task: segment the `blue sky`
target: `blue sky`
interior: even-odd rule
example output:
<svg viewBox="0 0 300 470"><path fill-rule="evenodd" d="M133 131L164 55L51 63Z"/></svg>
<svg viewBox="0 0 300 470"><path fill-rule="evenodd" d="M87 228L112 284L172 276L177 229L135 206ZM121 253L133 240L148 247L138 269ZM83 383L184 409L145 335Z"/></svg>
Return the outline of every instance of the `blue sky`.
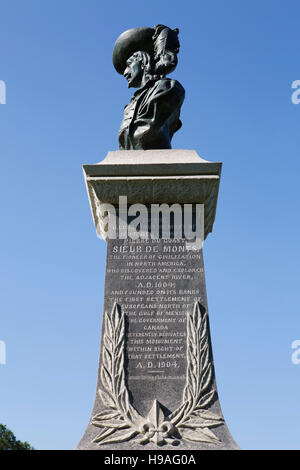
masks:
<svg viewBox="0 0 300 470"><path fill-rule="evenodd" d="M182 110L183 127L173 138L173 148L195 149L206 160L224 162L214 231L205 242L206 277L217 382L223 412L233 437L243 449L299 449L299 408L300 366L291 363L291 342L300 338L299 239L299 142L300 106L291 103L292 81L300 79L299 30L300 7L297 1L259 0L195 0L164 2L73 0L2 0L0 8L0 79L7 84L7 103L0 106L1 203L0 338L7 345L7 364L0 366L0 421L13 430L19 439L27 440L38 449L73 449L80 439L88 422L95 394L103 297L106 244L96 237L80 165L102 161L109 150L117 150L117 135L124 107L132 93L112 66L111 55L114 42L122 31L137 26L153 26L160 23L179 28L181 44L178 67L172 75L186 88L186 97Z"/></svg>

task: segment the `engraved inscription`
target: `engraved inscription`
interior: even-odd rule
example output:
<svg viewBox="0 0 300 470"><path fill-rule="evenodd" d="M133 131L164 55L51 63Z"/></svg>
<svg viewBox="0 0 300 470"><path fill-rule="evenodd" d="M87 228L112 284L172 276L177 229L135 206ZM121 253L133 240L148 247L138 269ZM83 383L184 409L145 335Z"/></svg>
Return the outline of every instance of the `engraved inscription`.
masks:
<svg viewBox="0 0 300 470"><path fill-rule="evenodd" d="M208 410L211 406L216 394L213 384L214 380L213 366L210 355L207 311L202 312L199 304L196 300L193 312L187 316L187 349L188 361L185 385L181 405L167 416L160 402L155 398L147 416L143 417L132 405L126 385L124 368L125 317L121 312L119 306L115 303L110 315L106 312L105 321L105 330L102 363L100 373L102 381L102 386L98 391L106 408L92 417L92 424L102 430L93 440L100 445L125 441L138 437L137 442L144 445L151 442L157 445L171 444L176 445L181 442L177 438L195 442L206 442L218 444L221 439L210 429L220 426L223 422L223 417Z"/></svg>
<svg viewBox="0 0 300 470"><path fill-rule="evenodd" d="M120 304L128 319L128 326L126 340L126 351L128 362L128 373L130 380L179 379L184 380L186 368L186 317L194 302L200 296L199 283L199 277L203 275L203 268L200 262L199 253L188 251L184 240L165 239L150 240L114 240L108 254L108 264L107 275L118 276L118 288L110 290L107 294L108 301Z"/></svg>

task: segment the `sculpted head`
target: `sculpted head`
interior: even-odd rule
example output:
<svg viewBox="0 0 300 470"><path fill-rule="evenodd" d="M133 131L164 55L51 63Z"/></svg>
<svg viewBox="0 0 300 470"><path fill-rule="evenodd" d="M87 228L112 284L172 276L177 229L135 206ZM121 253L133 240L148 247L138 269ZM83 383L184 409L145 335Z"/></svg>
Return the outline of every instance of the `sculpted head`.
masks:
<svg viewBox="0 0 300 470"><path fill-rule="evenodd" d="M144 51L136 51L127 59L126 63L126 67L123 74L127 80L129 89L130 87L139 88L143 84L150 78L151 72L151 59L150 54Z"/></svg>
<svg viewBox="0 0 300 470"><path fill-rule="evenodd" d="M136 88L142 86L150 79L158 80L173 72L177 64L177 55L179 51L180 45L178 37L179 29L171 29L164 25L160 24L153 28L145 27L134 28L123 32L116 40L113 51L113 63L117 72L125 76L128 82L128 86Z"/></svg>

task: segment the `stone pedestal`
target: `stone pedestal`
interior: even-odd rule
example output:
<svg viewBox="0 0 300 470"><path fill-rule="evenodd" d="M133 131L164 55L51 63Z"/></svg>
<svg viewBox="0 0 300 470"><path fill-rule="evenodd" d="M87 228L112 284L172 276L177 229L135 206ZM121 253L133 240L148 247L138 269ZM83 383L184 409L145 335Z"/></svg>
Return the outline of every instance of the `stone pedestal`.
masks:
<svg viewBox="0 0 300 470"><path fill-rule="evenodd" d="M104 210L107 204L117 209L120 196L126 196L128 205L143 204L148 208L154 204L178 204L183 208L185 204L204 204L204 238L212 231L216 208L221 168L221 163L211 163L200 158L194 150L150 150L146 151L112 151L100 164L84 166L86 184L97 234L107 241L107 258L101 346L96 396L90 422L76 449L136 449L140 450L169 449L238 449L228 430L221 412L216 385L210 335L202 249L189 250L185 238L172 238L152 237L134 239L124 236L122 230L112 239L107 215ZM115 226L127 227L130 218L116 210Z"/></svg>

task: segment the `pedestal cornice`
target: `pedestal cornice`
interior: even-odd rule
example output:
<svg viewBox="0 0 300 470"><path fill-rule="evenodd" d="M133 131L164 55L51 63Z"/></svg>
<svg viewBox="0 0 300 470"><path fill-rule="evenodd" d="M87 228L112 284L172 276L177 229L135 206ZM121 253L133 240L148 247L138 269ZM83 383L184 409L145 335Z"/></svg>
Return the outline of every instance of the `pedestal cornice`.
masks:
<svg viewBox="0 0 300 470"><path fill-rule="evenodd" d="M109 203L114 205L118 204L120 196L127 196L128 204L140 203L145 205L154 204L172 203L187 204L204 204L205 213L204 222L204 232L205 238L212 230L215 217L219 186L222 163L209 162L199 157L195 150L175 149L173 150L151 150L115 151L109 152L105 159L100 163L83 165L84 175L96 230L98 235L107 240L108 227L104 226L101 208L101 204Z"/></svg>

